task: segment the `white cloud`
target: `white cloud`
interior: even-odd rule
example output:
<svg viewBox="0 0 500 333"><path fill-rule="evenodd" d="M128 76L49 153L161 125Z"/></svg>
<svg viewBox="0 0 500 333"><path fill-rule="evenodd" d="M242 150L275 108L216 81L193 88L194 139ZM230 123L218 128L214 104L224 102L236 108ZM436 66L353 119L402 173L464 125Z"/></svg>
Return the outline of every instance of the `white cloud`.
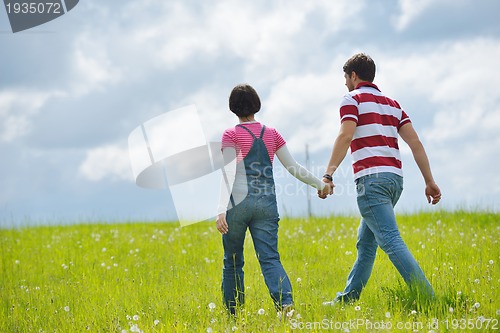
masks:
<svg viewBox="0 0 500 333"><path fill-rule="evenodd" d="M413 21L426 9L435 1L431 0L400 0L398 1L401 12L399 16L394 18L394 23L397 30L403 30Z"/></svg>
<svg viewBox="0 0 500 333"><path fill-rule="evenodd" d="M288 146L293 150L302 151L305 144L309 143L312 152L331 146L339 127L338 103L341 97L347 90L343 91L342 82L342 76L339 61L334 61L332 66L321 73L310 73L302 75L290 75L274 85L271 90L269 97L264 102L263 112L261 116L264 122L268 122L278 129L284 136Z"/></svg>
<svg viewBox="0 0 500 333"><path fill-rule="evenodd" d="M119 180L134 181L131 169L128 148L125 146L114 144L109 144L104 146L98 147L87 151L85 159L79 167L79 174L90 181L100 181L104 179Z"/></svg>
<svg viewBox="0 0 500 333"><path fill-rule="evenodd" d="M272 3L265 1L249 2L225 0L212 4L198 4L194 6L186 6L184 2L172 1L168 5L155 2L145 3L134 3L123 8L123 16L131 21L131 34L126 36L128 44L133 45L132 52L148 50L148 59L141 59L144 63L171 69L188 62L195 56L213 59L227 55L239 58L248 74L258 69L265 72L268 79L275 78L292 64L298 61L298 56L306 52L326 34L334 32L345 27L349 20L356 15L362 6L359 2L355 4L347 0L331 2L326 0L308 1L295 1ZM328 23L318 35L318 30L308 28L312 15L320 15ZM117 34L116 39L123 39L124 35ZM117 42L123 47L127 47L127 43ZM152 11L159 15L151 16Z"/></svg>
<svg viewBox="0 0 500 333"><path fill-rule="evenodd" d="M72 93L76 96L84 95L96 90L102 90L106 85L119 82L122 77L122 72L110 59L108 53L108 46L105 40L98 40L99 36L90 36L86 34L82 34L77 39L74 46L73 54L75 77L71 86Z"/></svg>
<svg viewBox="0 0 500 333"><path fill-rule="evenodd" d="M32 130L33 124L32 119L47 102L51 98L64 95L61 91L39 91L24 89L9 89L0 92L0 142L10 142L26 135Z"/></svg>

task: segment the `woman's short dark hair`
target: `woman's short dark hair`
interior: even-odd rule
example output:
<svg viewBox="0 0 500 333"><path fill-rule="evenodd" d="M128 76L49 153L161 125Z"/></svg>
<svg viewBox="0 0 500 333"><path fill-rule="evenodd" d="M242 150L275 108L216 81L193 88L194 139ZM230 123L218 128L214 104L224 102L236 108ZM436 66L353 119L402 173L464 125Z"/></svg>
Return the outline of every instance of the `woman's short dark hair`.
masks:
<svg viewBox="0 0 500 333"><path fill-rule="evenodd" d="M229 109L239 117L247 117L256 113L260 110L261 106L261 102L259 97L257 93L254 88L247 84L240 84L233 88L229 98Z"/></svg>
<svg viewBox="0 0 500 333"><path fill-rule="evenodd" d="M366 81L373 82L375 75L376 67L374 62L371 57L363 53L358 53L353 56L345 63L343 67L343 71L350 76L354 71L360 79Z"/></svg>

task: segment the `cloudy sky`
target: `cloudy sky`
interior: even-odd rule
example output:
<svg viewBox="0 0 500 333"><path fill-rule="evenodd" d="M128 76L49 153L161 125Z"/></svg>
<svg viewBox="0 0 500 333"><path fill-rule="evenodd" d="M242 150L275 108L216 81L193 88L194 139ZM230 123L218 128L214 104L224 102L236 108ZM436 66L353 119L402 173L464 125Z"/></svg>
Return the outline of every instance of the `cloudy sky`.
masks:
<svg viewBox="0 0 500 333"><path fill-rule="evenodd" d="M242 82L251 83L261 95L263 107L257 119L281 131L296 159L305 165L305 145L309 146L311 170L319 177L323 174L339 126L338 105L345 91L342 66L352 54L361 51L371 54L377 65L376 83L382 91L396 99L410 116L427 150L436 180L443 192L442 209L500 209L500 179L498 172L500 145L500 24L498 20L500 2L496 0L368 0L208 1L174 0L169 1L83 0L71 12L51 22L24 32L12 34L4 6L0 8L0 220L2 226L96 221L159 220L176 219L169 190L147 190L135 185L128 154L128 136L137 126L158 115L188 105L196 105L207 141L217 141L225 128L234 125L236 118L228 111L227 98L233 86ZM355 214L356 208L349 156L335 177L339 193L325 200L311 199L314 214ZM407 147L401 143L405 176L405 191L396 209L406 213L428 208L423 194L424 184ZM278 199L281 216L299 216L307 213L306 188L277 168L277 181L284 190Z"/></svg>

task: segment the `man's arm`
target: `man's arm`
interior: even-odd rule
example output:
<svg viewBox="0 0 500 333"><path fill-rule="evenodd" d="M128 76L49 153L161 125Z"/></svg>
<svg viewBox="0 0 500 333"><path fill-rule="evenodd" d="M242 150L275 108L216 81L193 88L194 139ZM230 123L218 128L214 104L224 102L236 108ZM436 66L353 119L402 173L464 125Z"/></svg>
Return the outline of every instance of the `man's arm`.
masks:
<svg viewBox="0 0 500 333"><path fill-rule="evenodd" d="M337 137L335 141L330 159L326 169L326 174L331 175L335 172L345 157L349 148L350 144L352 140L357 126L356 122L350 120L346 120L342 122L342 123ZM323 182L324 182L330 185L333 190L334 185L332 181L327 178L323 178ZM325 198L326 196L319 193L319 190L317 195L321 198Z"/></svg>
<svg viewBox="0 0 500 333"><path fill-rule="evenodd" d="M408 144L412 152L414 158L421 172L424 179L426 185L425 194L428 202L433 204L437 204L441 198L441 193L439 188L435 182L433 178L428 158L424 148L418 136L411 123L409 121L399 129L399 134L404 141Z"/></svg>
<svg viewBox="0 0 500 333"><path fill-rule="evenodd" d="M335 141L329 163L326 169L326 173L330 175L334 173L345 157L349 148L350 144L352 140L357 126L356 122L349 120L345 120L341 125L338 135Z"/></svg>

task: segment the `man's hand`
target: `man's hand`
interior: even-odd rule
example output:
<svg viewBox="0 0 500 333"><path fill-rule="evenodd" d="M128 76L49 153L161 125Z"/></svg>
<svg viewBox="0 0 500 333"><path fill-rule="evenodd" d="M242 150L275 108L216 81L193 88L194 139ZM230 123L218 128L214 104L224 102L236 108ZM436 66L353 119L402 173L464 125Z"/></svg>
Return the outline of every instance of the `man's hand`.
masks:
<svg viewBox="0 0 500 333"><path fill-rule="evenodd" d="M440 201L441 197L441 192L438 186L435 182L431 182L427 184L426 183L425 193L428 203L432 203L434 205L438 203Z"/></svg>
<svg viewBox="0 0 500 333"><path fill-rule="evenodd" d="M325 178L323 178L323 183L324 181L325 185L322 190L318 190L318 197L322 199L324 199L329 195L333 194L333 190L334 186L333 182Z"/></svg>
<svg viewBox="0 0 500 333"><path fill-rule="evenodd" d="M221 234L226 234L228 231L228 227L226 219L226 213L221 213L217 216L216 221L216 226L218 230Z"/></svg>

